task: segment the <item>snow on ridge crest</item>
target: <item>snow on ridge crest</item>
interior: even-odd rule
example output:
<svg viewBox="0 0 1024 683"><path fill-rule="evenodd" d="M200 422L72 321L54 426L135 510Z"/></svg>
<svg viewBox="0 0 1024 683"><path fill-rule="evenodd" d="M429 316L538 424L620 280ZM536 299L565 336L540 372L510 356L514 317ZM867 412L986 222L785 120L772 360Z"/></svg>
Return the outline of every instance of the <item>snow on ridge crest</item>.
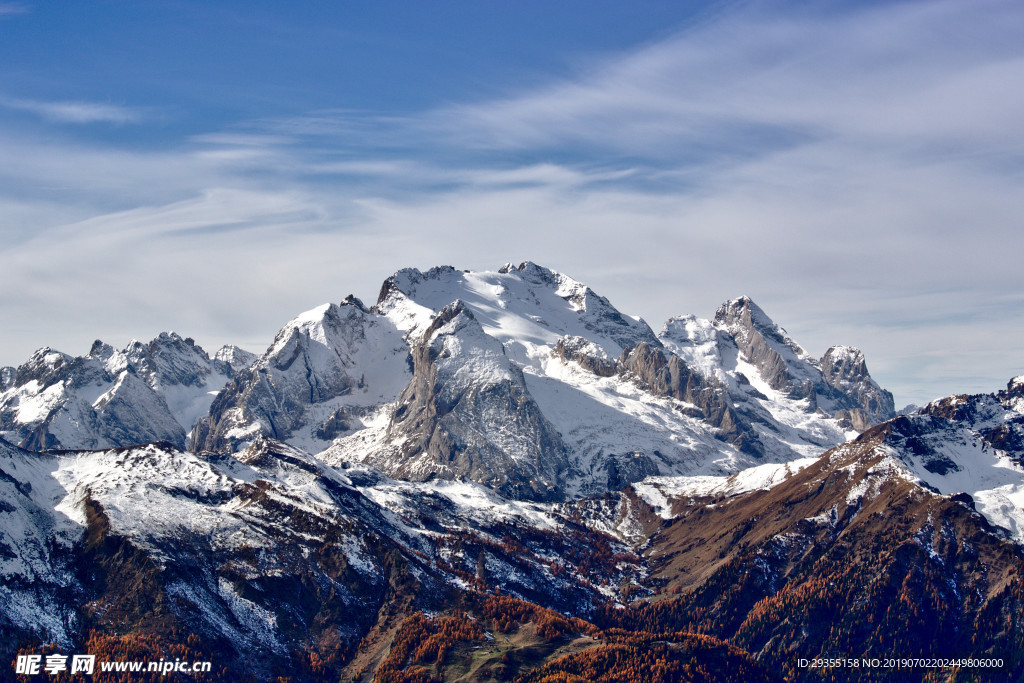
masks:
<svg viewBox="0 0 1024 683"><path fill-rule="evenodd" d="M121 351L96 339L86 356L74 357L49 348L41 349L10 375L0 399L1 428L5 438L30 449L59 448L81 449L132 445L156 439L165 439L184 446L187 432L199 417L208 412L215 393L226 384L233 370L228 363L212 358L190 338L184 338L173 332L163 332L148 343L133 340Z"/></svg>
<svg viewBox="0 0 1024 683"><path fill-rule="evenodd" d="M730 475L720 476L686 476L674 477L652 476L632 485L633 490L644 500L656 509L658 515L664 519L672 519L672 500L684 497L729 497L757 490L768 490L788 479L795 474L818 461L818 457L809 457L782 463L774 463L754 466Z"/></svg>

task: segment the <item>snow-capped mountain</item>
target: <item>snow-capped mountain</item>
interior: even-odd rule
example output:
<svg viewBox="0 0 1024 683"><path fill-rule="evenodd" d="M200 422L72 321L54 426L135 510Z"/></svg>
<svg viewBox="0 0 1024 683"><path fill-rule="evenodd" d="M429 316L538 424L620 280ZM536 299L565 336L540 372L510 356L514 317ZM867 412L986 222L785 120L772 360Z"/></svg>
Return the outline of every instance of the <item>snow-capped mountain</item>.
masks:
<svg viewBox="0 0 1024 683"><path fill-rule="evenodd" d="M811 358L746 297L724 304L714 322L685 317L669 321L659 338L644 321L620 313L608 300L570 277L527 262L486 272L460 271L450 267L401 270L384 282L376 305L368 309L354 297L309 311L287 324L261 359L230 383L192 434L192 450L220 451L241 448L260 433L279 438L333 461L365 462L397 478L468 478L535 500L618 488L649 475L729 473L763 461L782 462L819 453L892 414L891 396L870 379L860 351L835 346L821 362Z"/></svg>
<svg viewBox="0 0 1024 683"><path fill-rule="evenodd" d="M363 429L366 423L372 423L384 405L392 403L411 378L408 346L400 330L388 318L366 308L357 298L349 297L340 304L327 304L295 317L280 330L269 348L249 369L236 375L212 405L210 413L194 430L191 442L193 450L223 451L240 449L261 433L313 451L321 451L337 437Z"/></svg>
<svg viewBox="0 0 1024 683"><path fill-rule="evenodd" d="M796 427L808 437L815 432L825 441L836 438L835 429L862 431L895 415L892 395L880 387L869 375L863 353L857 348L833 345L820 360L812 357L746 296L721 305L712 321L688 316L669 319L659 336L665 345L695 369L726 384L738 408L754 422L770 421ZM823 422L820 417L833 418Z"/></svg>
<svg viewBox="0 0 1024 683"><path fill-rule="evenodd" d="M30 449L88 449L123 446L165 440L182 447L195 422L207 413L215 395L223 388L229 378L255 360L253 355L236 347L223 347L212 358L190 339L183 339L175 333L163 333L148 343L133 341L120 352L97 340L86 356L76 357L48 348L41 349L19 368L4 368L5 387L0 397L0 433L6 440Z"/></svg>
<svg viewBox="0 0 1024 683"><path fill-rule="evenodd" d="M121 633L140 630L169 637L176 628L214 644L226 664L264 677L285 669L295 656L314 651L322 657L350 656L364 636L388 610L441 609L457 593L486 585L560 610L586 614L615 593L607 587L640 577L635 558L627 562L628 548L549 509L504 499L476 483L422 484L396 481L366 467L332 468L309 454L280 442L260 437L233 456L189 453L166 444L87 452L33 453L0 442L0 622L5 648L31 637L69 647L88 627ZM601 565L593 563L589 550L602 545L621 557Z"/></svg>
<svg viewBox="0 0 1024 683"><path fill-rule="evenodd" d="M1005 391L984 395L954 396L931 403L915 415L897 417L818 457L754 467L731 476L653 477L630 486L612 502L589 508L590 524L642 545L650 573L646 583L669 599L638 608L632 618L656 619L663 628L701 631L729 640L795 680L819 680L792 664L794 650L809 659L837 652L856 652L870 659L896 646L909 656L990 656L1004 658L997 679L1012 679L1024 670L1024 661L1013 643L1021 643L1024 629L1016 615L1024 606L1024 561L1020 490L1024 482L1024 378L1014 378ZM842 680L860 680L852 672ZM906 680L924 680L923 672Z"/></svg>
<svg viewBox="0 0 1024 683"><path fill-rule="evenodd" d="M931 493L951 498L976 511L1008 538L1024 546L1024 380L1024 376L1012 379L1005 390L993 394L955 395L932 402L914 414L898 416L867 431L856 439L835 449L824 459L812 457L779 464L768 464L750 468L730 476L650 477L630 488L665 519L672 519L679 509L672 501L697 497L730 497L756 490L766 490L810 466L850 460L853 454L862 459L877 462L867 475L876 478L855 488L859 496L885 478L904 480Z"/></svg>
<svg viewBox="0 0 1024 683"><path fill-rule="evenodd" d="M0 417L8 442L0 439L0 657L41 643L161 656L169 649L223 666L218 680L430 680L567 680L595 662L635 669L639 662L735 668L744 680L820 680L794 660L835 654L929 656L999 656L1011 680L1024 674L1024 630L1018 618L1024 597L1024 375L996 394L952 396L898 417L857 349L837 345L815 359L746 296L726 302L711 319L672 317L658 334L576 280L528 262L494 271L402 270L386 280L372 308L353 297L303 313L286 324L259 358L230 346L211 356L173 333L117 351L99 342L82 358L43 348L19 368L0 370Z"/></svg>
<svg viewBox="0 0 1024 683"><path fill-rule="evenodd" d="M904 636L909 657L935 646L924 625L937 623L945 645L967 657L977 642L1015 667L1023 666L1007 648L1022 631L1012 616L1024 601L1020 599L1024 560L1015 507L1024 472L1024 377L997 394L953 397L932 403L917 415L895 418L816 458L758 465L727 476L649 477L612 496L545 504L517 501L471 481L400 481L365 465L333 462L261 435L234 454L189 453L166 443L97 451L34 453L0 442L0 626L9 644L34 638L71 648L87 631L113 634L140 633L174 642L192 635L229 670L264 679L296 670L296 661L322 661L336 673L345 663L364 662L371 678L392 632L418 610L432 615L497 591L613 628L639 632L650 619L669 632L695 630L729 639L771 666L787 667L792 654L822 656L837 646L871 654ZM458 304L424 332L423 353L475 355L505 394L515 378ZM892 618L904 599L929 605L919 613ZM620 606L634 596L661 593L663 601ZM299 672L302 680L320 680L321 669Z"/></svg>

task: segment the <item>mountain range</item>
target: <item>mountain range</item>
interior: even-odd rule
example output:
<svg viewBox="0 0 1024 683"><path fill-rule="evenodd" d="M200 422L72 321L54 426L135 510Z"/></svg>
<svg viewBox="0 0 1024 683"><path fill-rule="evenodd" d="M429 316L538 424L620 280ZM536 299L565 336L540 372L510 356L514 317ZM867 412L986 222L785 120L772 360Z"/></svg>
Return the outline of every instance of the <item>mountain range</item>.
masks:
<svg viewBox="0 0 1024 683"><path fill-rule="evenodd" d="M657 331L569 276L527 262L484 272L404 269L386 279L372 307L351 296L301 314L284 325L261 356L228 346L212 354L172 332L118 351L99 341L78 358L44 347L18 368L0 369L0 614L3 654L80 649L142 658L174 653L216 663L209 680L721 680L725 673L751 680L989 680L1024 676L1024 627L1018 624L1024 576L1024 375L993 394L952 396L897 415L892 396L872 379L861 351L840 344L814 358L747 296L724 302L711 319L672 317ZM968 657L1002 660L998 670L970 667L843 669L837 659ZM798 664L823 658L834 663L827 670Z"/></svg>

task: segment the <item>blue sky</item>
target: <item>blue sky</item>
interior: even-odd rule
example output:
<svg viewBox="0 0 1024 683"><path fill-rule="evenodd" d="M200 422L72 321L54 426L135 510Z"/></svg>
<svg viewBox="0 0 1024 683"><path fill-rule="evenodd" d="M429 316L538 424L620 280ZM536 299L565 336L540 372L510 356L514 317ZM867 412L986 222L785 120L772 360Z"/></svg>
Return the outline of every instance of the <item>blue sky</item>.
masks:
<svg viewBox="0 0 1024 683"><path fill-rule="evenodd" d="M861 346L876 377L903 402L920 402L952 392L993 390L1024 370L1023 230L1024 202L1024 6L1011 2L743 3L502 2L338 3L0 1L0 230L5 244L0 272L0 364L18 364L43 344L78 355L97 337L118 345L172 328L211 349L230 341L260 352L283 322L308 307L352 293L372 301L382 279L400 267L447 264L481 270L527 259L570 273L657 329L670 314L710 316L722 300L747 293L816 356L834 342Z"/></svg>

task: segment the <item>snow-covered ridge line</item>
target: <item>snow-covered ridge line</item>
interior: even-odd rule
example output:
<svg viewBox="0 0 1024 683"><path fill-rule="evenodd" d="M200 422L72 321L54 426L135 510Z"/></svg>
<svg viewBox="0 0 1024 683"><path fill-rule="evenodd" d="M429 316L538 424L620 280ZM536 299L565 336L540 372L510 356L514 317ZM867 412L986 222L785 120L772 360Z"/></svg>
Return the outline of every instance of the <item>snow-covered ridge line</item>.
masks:
<svg viewBox="0 0 1024 683"><path fill-rule="evenodd" d="M674 500L682 498L717 497L733 496L757 490L768 490L819 460L815 457L799 459L785 463L775 463L751 467L731 475L721 476L649 477L640 482L631 485L636 494L655 509L658 515L664 519L670 519L674 517L672 510Z"/></svg>
<svg viewBox="0 0 1024 683"><path fill-rule="evenodd" d="M46 348L38 350L26 363L6 374L10 378L0 396L0 437L30 449L56 448L87 449L122 446L164 440L184 446L186 435L198 419L208 413L214 398L232 376L252 363L256 356L236 347L223 347L211 357L191 339L166 331L146 344L134 339L121 351L97 340L85 356L75 357Z"/></svg>
<svg viewBox="0 0 1024 683"><path fill-rule="evenodd" d="M33 379L5 391L0 420L9 438L33 449L57 447L97 448L165 440L194 451L237 452L264 434L314 453L329 452L332 462L371 463L396 477L462 479L500 487L519 481L523 495L562 498L618 489L647 476L728 475L751 466L810 457L840 443L888 415L884 392L868 377L861 352L837 345L821 361L811 358L747 296L725 302L711 322L690 316L669 320L659 337L644 321L616 310L610 301L577 280L529 261L491 271L464 271L449 267L400 270L383 283L377 303L369 309L354 297L310 309L286 323L258 359L228 348L210 358L189 340L170 334L119 352L99 343L84 360L51 353L37 360ZM455 328L443 318L460 311Z"/></svg>

